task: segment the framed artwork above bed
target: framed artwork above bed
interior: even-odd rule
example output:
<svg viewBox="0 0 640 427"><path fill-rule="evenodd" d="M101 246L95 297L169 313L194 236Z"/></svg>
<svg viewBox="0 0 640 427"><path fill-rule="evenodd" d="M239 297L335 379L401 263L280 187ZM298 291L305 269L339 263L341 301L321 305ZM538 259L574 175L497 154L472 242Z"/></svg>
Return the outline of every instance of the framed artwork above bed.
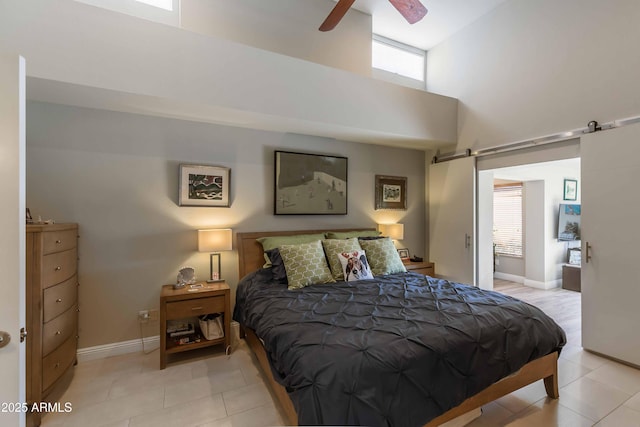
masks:
<svg viewBox="0 0 640 427"><path fill-rule="evenodd" d="M279 151L275 151L275 164L274 215L347 215L347 200L348 159L344 157Z"/></svg>
<svg viewBox="0 0 640 427"><path fill-rule="evenodd" d="M376 175L375 178L375 209L378 210L384 209L391 210L407 210L407 177Z"/></svg>

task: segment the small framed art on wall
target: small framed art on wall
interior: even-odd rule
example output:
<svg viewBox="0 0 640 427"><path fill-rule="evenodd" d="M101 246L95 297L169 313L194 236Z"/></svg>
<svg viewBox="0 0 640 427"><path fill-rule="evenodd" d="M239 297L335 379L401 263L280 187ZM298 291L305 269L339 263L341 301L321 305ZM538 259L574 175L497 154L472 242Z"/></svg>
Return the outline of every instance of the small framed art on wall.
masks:
<svg viewBox="0 0 640 427"><path fill-rule="evenodd" d="M226 207L230 207L230 168L215 166L182 164L180 167L179 206L195 206Z"/></svg>
<svg viewBox="0 0 640 427"><path fill-rule="evenodd" d="M375 175L375 209L406 210L407 208L407 177L401 177L393 176Z"/></svg>

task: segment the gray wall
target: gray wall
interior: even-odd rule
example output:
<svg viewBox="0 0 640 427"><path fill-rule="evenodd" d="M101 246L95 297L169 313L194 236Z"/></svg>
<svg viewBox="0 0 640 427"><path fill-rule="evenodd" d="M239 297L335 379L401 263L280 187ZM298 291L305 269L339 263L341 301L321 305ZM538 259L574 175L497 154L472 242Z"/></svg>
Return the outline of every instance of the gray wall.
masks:
<svg viewBox="0 0 640 427"><path fill-rule="evenodd" d="M189 0L181 2L180 26L187 30L232 40L247 45L349 71L366 76L371 76L371 49L372 17L353 8L347 13L336 28L329 32L321 32L317 29L336 4L330 0L301 1L297 0Z"/></svg>
<svg viewBox="0 0 640 427"><path fill-rule="evenodd" d="M405 224L405 240L398 243L419 255L425 253L425 156L423 151L399 149L300 135L262 131L41 103L30 102L27 111L27 204L35 217L80 223L80 348L139 338L137 315L138 310L157 308L161 285L174 282L178 268L187 265L195 267L199 278L208 276L208 254L197 252L196 230L200 228L229 227L237 231L247 231L345 227L372 227L379 222L400 222ZM349 214L345 216L273 216L273 153L276 149L346 156L349 160ZM179 163L211 164L231 167L231 208L178 207L177 202ZM374 211L374 178L376 174L408 176L408 211ZM237 282L237 252L223 253L223 273L234 290Z"/></svg>

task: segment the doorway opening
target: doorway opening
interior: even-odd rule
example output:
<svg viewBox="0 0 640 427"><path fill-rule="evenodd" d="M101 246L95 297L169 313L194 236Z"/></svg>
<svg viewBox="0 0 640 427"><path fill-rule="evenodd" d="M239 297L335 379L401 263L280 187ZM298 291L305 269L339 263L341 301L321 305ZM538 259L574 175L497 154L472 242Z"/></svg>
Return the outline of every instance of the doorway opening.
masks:
<svg viewBox="0 0 640 427"><path fill-rule="evenodd" d="M559 215L561 205L580 205L580 158L568 159L478 171L478 286L484 289L494 289L494 280L505 280L533 288L545 290L563 287L563 274L566 286L567 268L576 269L576 264L569 264L570 249L580 248L580 241L559 239ZM564 194L567 180L578 184L574 200L572 194ZM574 270L568 270L572 277L576 276Z"/></svg>

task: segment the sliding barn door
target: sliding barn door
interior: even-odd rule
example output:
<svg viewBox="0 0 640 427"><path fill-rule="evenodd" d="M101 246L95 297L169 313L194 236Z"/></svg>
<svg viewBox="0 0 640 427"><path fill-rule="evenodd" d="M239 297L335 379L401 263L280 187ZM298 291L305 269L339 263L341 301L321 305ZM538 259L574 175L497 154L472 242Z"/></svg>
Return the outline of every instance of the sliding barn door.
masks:
<svg viewBox="0 0 640 427"><path fill-rule="evenodd" d="M581 138L582 198L581 232L582 242L582 263L581 276L582 298L582 331L583 347L636 365L640 365L640 347L637 336L640 325L640 275L638 267L638 246L640 242L640 193L638 189L638 177L640 173L640 125L637 124L587 135Z"/></svg>
<svg viewBox="0 0 640 427"><path fill-rule="evenodd" d="M459 282L475 285L475 189L476 165L474 156L460 159L429 165L429 246L430 260L435 263L436 274L440 277Z"/></svg>

